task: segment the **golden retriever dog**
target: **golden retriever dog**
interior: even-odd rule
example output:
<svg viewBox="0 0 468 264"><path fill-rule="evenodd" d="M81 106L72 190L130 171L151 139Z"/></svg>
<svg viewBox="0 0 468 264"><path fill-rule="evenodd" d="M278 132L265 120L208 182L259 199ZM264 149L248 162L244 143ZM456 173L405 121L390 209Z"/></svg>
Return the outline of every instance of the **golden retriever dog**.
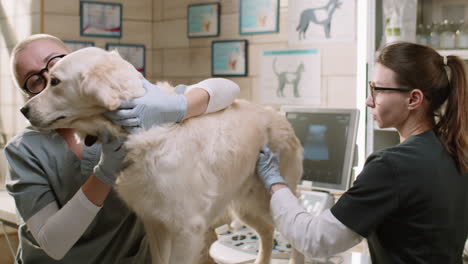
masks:
<svg viewBox="0 0 468 264"><path fill-rule="evenodd" d="M164 264L186 264L207 262L201 258L207 251L206 237L218 220L229 212L257 231L260 238L260 249L255 264L266 264L270 261L273 242L274 225L269 209L270 196L256 174L256 163L261 146L267 143L272 151L280 153L280 172L293 190L302 174L302 160L303 150L292 128L284 116L270 109L242 100L236 100L232 105L221 111L189 119L182 122L160 125L143 132L129 135L125 145L128 150L127 158L131 164L119 174L115 188L121 197L143 222L149 239L153 263ZM79 50L66 56L50 69L50 80L45 90L27 102L24 107L28 108L30 124L43 129L74 128L82 139L87 135L98 136L105 132L116 136L125 134L124 130L103 117L104 112L117 109L121 101L140 96L146 93L141 82L143 76L116 53L92 47ZM169 89L169 84L157 84L162 88Z"/></svg>

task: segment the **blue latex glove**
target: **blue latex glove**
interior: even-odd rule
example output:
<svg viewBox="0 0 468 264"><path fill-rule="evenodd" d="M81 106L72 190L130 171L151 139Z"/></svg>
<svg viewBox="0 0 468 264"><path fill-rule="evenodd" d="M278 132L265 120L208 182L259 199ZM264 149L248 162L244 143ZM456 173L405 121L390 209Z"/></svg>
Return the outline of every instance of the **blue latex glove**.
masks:
<svg viewBox="0 0 468 264"><path fill-rule="evenodd" d="M102 140L102 147L100 160L94 168L94 175L102 182L109 185L114 185L116 178L117 174L124 168L129 164L124 163L124 159L127 153L124 144L126 137L120 137L110 140L108 136L104 136Z"/></svg>
<svg viewBox="0 0 468 264"><path fill-rule="evenodd" d="M104 114L116 124L122 126L127 132L132 133L143 131L148 129L155 125L170 122L180 122L184 117L187 110L187 101L184 95L171 95L162 90L145 79L142 82L146 92L143 96L128 101L122 102L118 110L112 111Z"/></svg>
<svg viewBox="0 0 468 264"><path fill-rule="evenodd" d="M280 174L279 165L279 155L275 153L271 152L271 151L266 145L262 147L259 155L259 159L257 161L256 167L257 173L260 178L263 182L267 191L270 191L271 186L276 183L281 183L288 184Z"/></svg>

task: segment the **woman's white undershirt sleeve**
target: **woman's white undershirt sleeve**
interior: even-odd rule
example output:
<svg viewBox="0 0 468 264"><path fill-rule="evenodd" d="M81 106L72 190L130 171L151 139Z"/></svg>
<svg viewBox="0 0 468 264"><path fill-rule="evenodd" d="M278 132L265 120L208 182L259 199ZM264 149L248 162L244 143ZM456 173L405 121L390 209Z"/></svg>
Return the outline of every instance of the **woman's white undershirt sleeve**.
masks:
<svg viewBox="0 0 468 264"><path fill-rule="evenodd" d="M80 188L78 192L59 210L56 202L50 203L26 221L27 226L42 249L51 257L56 260L62 259L65 255L82 235L93 220L101 207L95 205L89 201Z"/></svg>
<svg viewBox="0 0 468 264"><path fill-rule="evenodd" d="M232 104L235 99L236 99L240 92L240 88L237 84L230 80L222 78L209 78L198 83L187 87L185 93L195 88L199 88L203 89L210 95L210 99L205 113L209 113L216 112L225 108Z"/></svg>
<svg viewBox="0 0 468 264"><path fill-rule="evenodd" d="M307 212L296 197L289 188L283 188L274 193L271 200L271 209L275 224L280 233L290 242L292 246L305 255L309 257L324 257L333 255L344 251L351 248L361 242L362 237L347 227L334 217L329 208L317 216L313 215Z"/></svg>

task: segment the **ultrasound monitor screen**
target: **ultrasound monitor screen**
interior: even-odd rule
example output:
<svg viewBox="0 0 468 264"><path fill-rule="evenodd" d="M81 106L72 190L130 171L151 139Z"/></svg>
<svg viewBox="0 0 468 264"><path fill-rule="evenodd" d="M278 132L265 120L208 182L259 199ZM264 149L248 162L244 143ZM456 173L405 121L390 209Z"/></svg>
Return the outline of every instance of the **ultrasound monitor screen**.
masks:
<svg viewBox="0 0 468 264"><path fill-rule="evenodd" d="M352 140L355 135L354 131L356 122L352 122L357 114L344 111L332 112L300 112L292 111L286 113L287 118L293 127L304 149L303 172L303 180L311 181L321 187L333 189L345 189L349 182L350 167L352 163L351 147L354 149L354 140Z"/></svg>

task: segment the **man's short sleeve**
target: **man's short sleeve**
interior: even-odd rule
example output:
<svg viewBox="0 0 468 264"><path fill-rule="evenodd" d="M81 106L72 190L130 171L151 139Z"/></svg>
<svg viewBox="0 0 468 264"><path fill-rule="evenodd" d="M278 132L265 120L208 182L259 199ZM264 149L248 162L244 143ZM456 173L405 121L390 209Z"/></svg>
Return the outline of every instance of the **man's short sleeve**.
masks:
<svg viewBox="0 0 468 264"><path fill-rule="evenodd" d="M351 188L345 193L342 196L332 208L331 211L336 218L349 228L364 237L366 237L391 213L398 207L397 185L393 169L382 154L373 154L367 160L363 170L356 180Z"/></svg>
<svg viewBox="0 0 468 264"><path fill-rule="evenodd" d="M5 155L9 165L10 175L8 180L7 178L7 190L14 198L17 209L25 222L27 220L32 216L47 205L56 200L48 182L47 176L41 164L40 157L35 156L32 151L32 147L22 143L24 143L21 137L17 137L5 147Z"/></svg>

